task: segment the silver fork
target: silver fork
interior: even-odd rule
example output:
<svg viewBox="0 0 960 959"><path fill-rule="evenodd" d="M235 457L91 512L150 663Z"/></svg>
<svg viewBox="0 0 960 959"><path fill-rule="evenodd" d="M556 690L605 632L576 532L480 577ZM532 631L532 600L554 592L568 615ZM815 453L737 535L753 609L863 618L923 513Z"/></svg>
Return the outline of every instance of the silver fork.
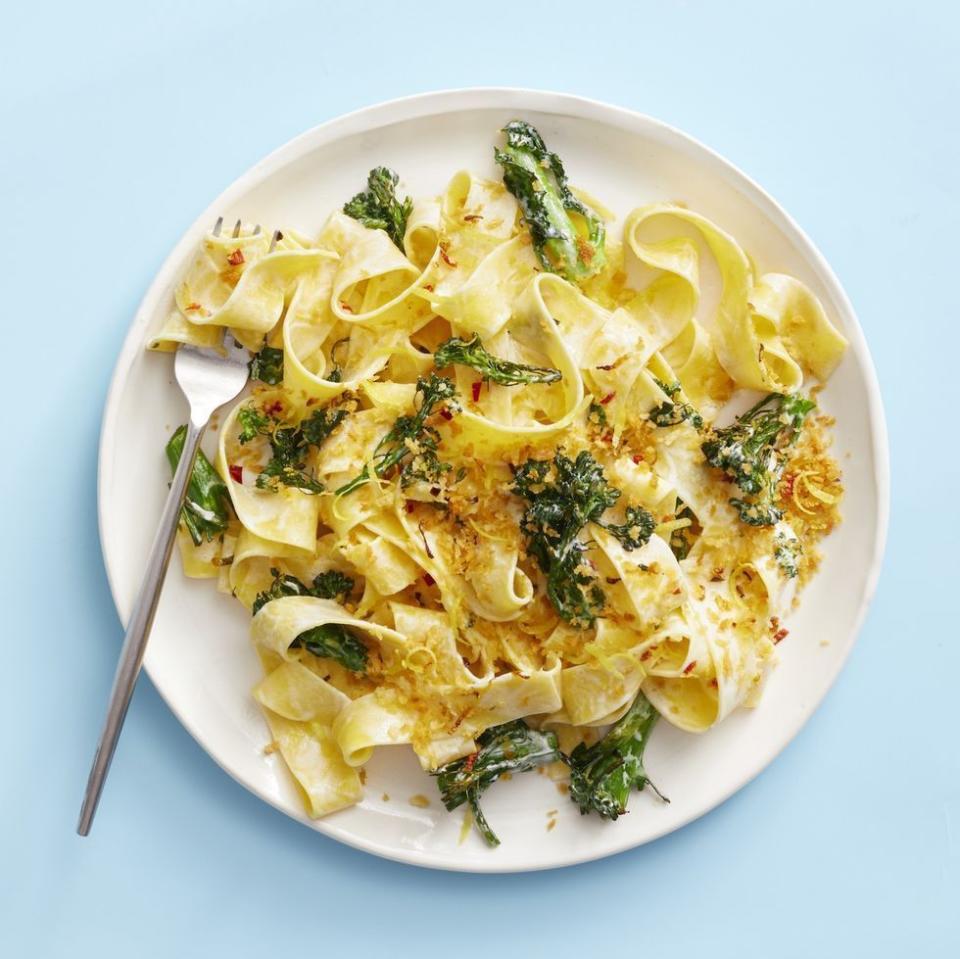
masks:
<svg viewBox="0 0 960 959"><path fill-rule="evenodd" d="M203 433L214 411L240 393L248 379L248 353L231 339L233 346L226 348L226 356L213 349L182 345L177 349L174 366L176 379L190 406L190 414L182 453L170 487L151 549L146 570L127 629L113 685L107 713L90 772L77 829L81 836L88 836L139 673L171 553L190 477ZM220 217L214 228L214 235L219 235L224 221ZM241 224L238 220L232 236L240 236ZM272 250L278 237L275 232Z"/></svg>

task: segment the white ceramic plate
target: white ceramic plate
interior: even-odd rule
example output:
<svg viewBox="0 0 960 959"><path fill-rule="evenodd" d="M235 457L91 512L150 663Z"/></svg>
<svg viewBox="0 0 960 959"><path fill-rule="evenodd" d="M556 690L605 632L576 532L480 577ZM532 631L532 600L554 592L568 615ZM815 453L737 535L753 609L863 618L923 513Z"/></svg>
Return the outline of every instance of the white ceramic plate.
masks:
<svg viewBox="0 0 960 959"><path fill-rule="evenodd" d="M460 843L461 814L446 814L408 747L381 748L368 768L367 797L360 805L317 822L309 821L282 761L263 753L269 734L250 693L260 670L249 640L249 616L207 582L188 581L173 561L144 664L172 711L215 760L243 785L285 813L332 837L378 855L425 866L476 871L508 871L553 867L602 857L657 838L706 813L758 774L796 734L828 690L851 649L877 581L888 514L888 458L885 427L873 365L852 307L826 262L790 217L751 180L713 152L676 130L640 114L571 96L510 89L480 89L429 94L374 106L324 124L285 144L237 180L196 220L166 260L136 314L116 366L103 421L99 468L99 529L111 588L122 621L127 621L169 479L162 447L172 428L185 419L185 404L173 383L171 357L144 353L144 345L171 307L173 289L202 235L219 215L312 232L360 186L372 165L387 164L400 172L405 188L415 196L439 192L451 174L462 167L497 177L491 154L501 126L518 115L534 123L563 158L573 181L622 216L635 205L679 198L732 233L757 260L760 269L792 273L811 286L852 345L821 399L837 419L836 444L846 481L845 522L827 541L822 571L807 591L759 709L743 710L703 737L688 736L661 722L648 750L647 766L672 803L661 805L647 792L632 797L629 814L613 824L582 816L545 776L527 775L493 788L484 799L485 812L504 842L490 851L474 833ZM407 800L419 792L432 798L429 808L415 808ZM547 810L559 810L557 826L547 832Z"/></svg>

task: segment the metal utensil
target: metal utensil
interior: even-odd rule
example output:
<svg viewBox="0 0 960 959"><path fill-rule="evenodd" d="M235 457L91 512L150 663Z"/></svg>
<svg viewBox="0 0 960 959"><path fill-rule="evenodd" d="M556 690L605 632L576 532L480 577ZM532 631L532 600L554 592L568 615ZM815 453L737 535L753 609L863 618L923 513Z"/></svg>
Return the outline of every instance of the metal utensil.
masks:
<svg viewBox="0 0 960 959"><path fill-rule="evenodd" d="M80 836L88 835L139 673L171 553L189 481L204 430L215 410L239 394L248 381L248 352L230 339L234 346L225 346L223 352L214 349L183 345L177 350L174 366L176 380L190 405L190 414L182 453L170 487L149 556L146 570L127 629L113 685L107 713L90 772L77 829ZM214 235L219 235L223 221L219 218L214 228ZM233 232L234 237L240 236L241 224L238 220Z"/></svg>

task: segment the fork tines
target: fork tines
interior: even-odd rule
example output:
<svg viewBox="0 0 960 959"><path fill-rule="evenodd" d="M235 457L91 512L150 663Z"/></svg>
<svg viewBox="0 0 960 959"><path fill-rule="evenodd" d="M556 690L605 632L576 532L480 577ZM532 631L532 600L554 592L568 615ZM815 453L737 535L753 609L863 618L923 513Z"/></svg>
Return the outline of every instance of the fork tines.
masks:
<svg viewBox="0 0 960 959"><path fill-rule="evenodd" d="M220 236L224 222L224 217L218 217L212 230L212 235L216 237ZM232 238L239 238L242 230L242 219L238 219L235 224L232 233ZM260 224L256 224L251 235L259 235L261 228ZM274 243L276 242L276 234L275 236Z"/></svg>

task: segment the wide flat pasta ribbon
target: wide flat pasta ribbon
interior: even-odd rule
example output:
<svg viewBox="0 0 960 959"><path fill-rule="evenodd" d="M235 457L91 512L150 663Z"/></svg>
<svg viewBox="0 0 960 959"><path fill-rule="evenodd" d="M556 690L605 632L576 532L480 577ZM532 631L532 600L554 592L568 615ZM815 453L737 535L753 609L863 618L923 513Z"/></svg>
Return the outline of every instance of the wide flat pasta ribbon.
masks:
<svg viewBox="0 0 960 959"><path fill-rule="evenodd" d="M712 339L721 365L738 386L754 390L787 393L796 391L803 382L803 368L825 371L835 366L846 342L830 324L814 296L794 280L788 289L776 279L765 289L763 281L756 284L752 264L735 240L705 217L674 204L655 204L634 210L628 217L624 227L625 243L641 263L673 275L688 285L691 292L682 308L678 307L678 317L690 322L699 299L699 265L697 248L689 238L682 236L662 241L645 241L641 236L644 225L658 217L673 217L695 228L707 245L719 269L722 285L716 316L710 318ZM759 288L760 311L751 302Z"/></svg>
<svg viewBox="0 0 960 959"><path fill-rule="evenodd" d="M341 255L331 289L331 312L344 323L361 323L371 326L399 326L410 329L430 319L430 312L422 300L413 296L421 271L396 246L383 230L369 229L342 213L334 213L321 233L321 241L329 244Z"/></svg>

